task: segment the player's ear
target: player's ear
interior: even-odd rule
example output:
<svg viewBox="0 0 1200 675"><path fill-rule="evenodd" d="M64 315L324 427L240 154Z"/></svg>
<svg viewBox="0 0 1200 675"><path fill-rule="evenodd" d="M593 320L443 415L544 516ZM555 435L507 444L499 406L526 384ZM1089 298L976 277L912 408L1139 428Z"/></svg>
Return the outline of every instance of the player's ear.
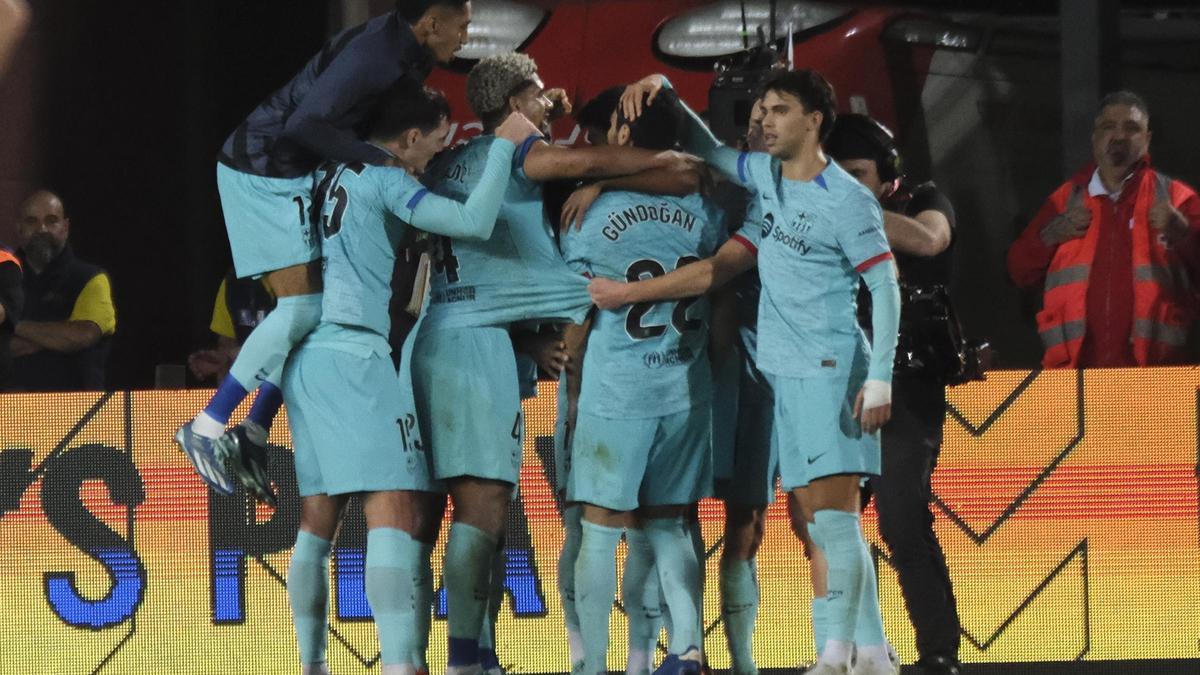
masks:
<svg viewBox="0 0 1200 675"><path fill-rule="evenodd" d="M617 145L624 146L629 145L631 137L631 129L629 124L625 123L620 125L617 134Z"/></svg>
<svg viewBox="0 0 1200 675"><path fill-rule="evenodd" d="M402 140L404 147L411 147L417 143L422 136L421 131L415 127L406 131L402 136Z"/></svg>

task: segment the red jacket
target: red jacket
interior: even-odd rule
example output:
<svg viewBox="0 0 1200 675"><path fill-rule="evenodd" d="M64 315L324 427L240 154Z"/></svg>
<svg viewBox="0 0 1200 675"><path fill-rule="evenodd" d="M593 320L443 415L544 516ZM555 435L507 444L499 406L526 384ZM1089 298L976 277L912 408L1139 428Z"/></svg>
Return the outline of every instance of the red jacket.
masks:
<svg viewBox="0 0 1200 675"><path fill-rule="evenodd" d="M1008 253L1008 273L1020 288L1044 288L1043 308L1037 319L1045 350L1044 367L1113 367L1175 363L1184 359L1183 349L1197 307L1194 280L1200 283L1200 198L1185 184L1155 173L1147 157L1132 173L1115 203L1107 194L1092 196L1087 190L1096 168L1091 164L1056 189ZM1086 236L1049 248L1039 237L1043 226L1073 203L1084 204L1093 214ZM1147 213L1154 202L1166 198L1184 215L1190 226L1187 236L1171 244L1148 224Z"/></svg>

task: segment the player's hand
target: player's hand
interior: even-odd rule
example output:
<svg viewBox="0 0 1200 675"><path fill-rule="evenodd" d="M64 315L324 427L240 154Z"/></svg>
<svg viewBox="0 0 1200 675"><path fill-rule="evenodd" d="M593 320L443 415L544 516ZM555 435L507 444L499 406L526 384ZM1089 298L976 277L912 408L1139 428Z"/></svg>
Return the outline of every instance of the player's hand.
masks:
<svg viewBox="0 0 1200 675"><path fill-rule="evenodd" d="M603 193L603 185L601 180L578 188L572 193L564 204L561 216L561 231L567 232L573 224L577 232L581 227L584 217L593 203Z"/></svg>
<svg viewBox="0 0 1200 675"><path fill-rule="evenodd" d="M1148 222L1151 227L1163 233L1169 241L1175 241L1186 235L1189 228L1188 222L1181 212L1167 201L1161 200L1154 203L1148 211Z"/></svg>
<svg viewBox="0 0 1200 675"><path fill-rule="evenodd" d="M534 334L527 338L522 346L522 350L535 360L540 369L557 378L570 360L560 332Z"/></svg>
<svg viewBox="0 0 1200 675"><path fill-rule="evenodd" d="M854 418L858 420L864 433L871 434L881 429L891 418L890 384L882 382L868 380L860 390L857 396L852 414Z"/></svg>
<svg viewBox="0 0 1200 675"><path fill-rule="evenodd" d="M551 102L551 107L547 112L547 116L548 120L553 121L566 117L572 113L573 107L566 91L561 88L555 88L544 91L543 95Z"/></svg>
<svg viewBox="0 0 1200 675"><path fill-rule="evenodd" d="M1069 208L1064 212L1047 223L1042 229L1040 235L1043 243L1049 246L1056 246L1067 241L1083 237L1086 233L1091 223L1092 213L1086 206L1079 204Z"/></svg>
<svg viewBox="0 0 1200 675"><path fill-rule="evenodd" d="M620 104L625 117L628 121L634 121L643 113L643 100L645 105L652 105L656 97L663 87L665 82L665 76L658 74L652 74L625 88L620 100Z"/></svg>
<svg viewBox="0 0 1200 675"><path fill-rule="evenodd" d="M541 134L540 130L527 118L519 112L512 112L496 130L496 136L508 140L518 146L531 136Z"/></svg>
<svg viewBox="0 0 1200 675"><path fill-rule="evenodd" d="M189 355L188 360L189 369L197 379L202 380L215 379L228 370L233 361L226 353L215 350L200 350Z"/></svg>
<svg viewBox="0 0 1200 675"><path fill-rule="evenodd" d="M615 309L629 303L624 299L628 283L599 277L592 280L589 285L589 292L595 305L601 309Z"/></svg>

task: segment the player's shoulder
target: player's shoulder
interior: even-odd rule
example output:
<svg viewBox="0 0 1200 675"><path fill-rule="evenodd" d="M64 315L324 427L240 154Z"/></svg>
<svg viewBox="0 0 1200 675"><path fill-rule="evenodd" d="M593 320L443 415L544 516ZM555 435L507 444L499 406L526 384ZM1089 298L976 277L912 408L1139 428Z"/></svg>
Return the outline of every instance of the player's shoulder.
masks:
<svg viewBox="0 0 1200 675"><path fill-rule="evenodd" d="M766 152L758 152L744 151L738 156L738 173L741 180L749 189L757 191L764 189L766 185L773 184L779 170L778 161Z"/></svg>

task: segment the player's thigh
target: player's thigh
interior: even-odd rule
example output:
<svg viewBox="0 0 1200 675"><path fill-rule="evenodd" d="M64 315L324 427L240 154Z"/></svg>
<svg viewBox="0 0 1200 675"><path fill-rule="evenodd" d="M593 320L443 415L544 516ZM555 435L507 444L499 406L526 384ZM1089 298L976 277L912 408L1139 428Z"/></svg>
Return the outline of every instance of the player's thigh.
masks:
<svg viewBox="0 0 1200 675"><path fill-rule="evenodd" d="M301 500L300 519L299 528L327 540L332 540L335 535L342 511L348 498L347 496L332 496L321 494L305 496Z"/></svg>
<svg viewBox="0 0 1200 675"><path fill-rule="evenodd" d="M363 498L363 509L368 528L386 527L403 530L415 539L428 538L434 520L440 520L442 515L441 510L436 507L440 494L419 491L395 490L369 493Z"/></svg>
<svg viewBox="0 0 1200 675"><path fill-rule="evenodd" d="M459 476L448 480L449 491L454 504L454 521L472 526L498 539L503 533L507 520L509 506L513 495L513 485L505 481L486 479L469 476Z"/></svg>
<svg viewBox="0 0 1200 675"><path fill-rule="evenodd" d="M319 260L294 265L270 272L265 275L267 282L276 297L287 297L310 294L320 292L322 288L321 264Z"/></svg>
<svg viewBox="0 0 1200 675"><path fill-rule="evenodd" d="M656 432L657 418L635 419L613 419L579 412L571 440L571 469L568 476L567 501L588 504L619 512L631 511L639 506L639 487L647 474L647 463Z"/></svg>
<svg viewBox="0 0 1200 675"><path fill-rule="evenodd" d="M241 172L217 163L217 183L236 273L239 278L259 276L266 273L308 263L320 258L320 242L310 219L312 176L306 175L294 178L270 178Z"/></svg>
<svg viewBox="0 0 1200 675"><path fill-rule="evenodd" d="M422 435L432 454L436 477L440 479L471 477L502 481L514 485L518 482L522 451L523 423L515 359L510 338L503 328L479 328L422 330L414 347L413 362L413 382Z"/></svg>
<svg viewBox="0 0 1200 675"><path fill-rule="evenodd" d="M699 405L690 409L657 418L657 428L647 465L647 470L639 491L639 502L644 506L688 505L712 495L711 416L711 406Z"/></svg>

